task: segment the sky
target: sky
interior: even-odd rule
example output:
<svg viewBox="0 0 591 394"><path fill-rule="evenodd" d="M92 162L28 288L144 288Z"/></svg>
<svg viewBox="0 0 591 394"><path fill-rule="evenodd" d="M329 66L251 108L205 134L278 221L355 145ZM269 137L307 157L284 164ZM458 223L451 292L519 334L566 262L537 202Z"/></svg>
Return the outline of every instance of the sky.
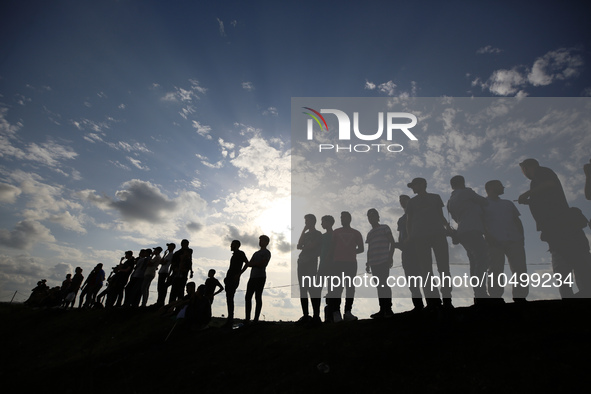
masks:
<svg viewBox="0 0 591 394"><path fill-rule="evenodd" d="M229 264L231 239L240 239L248 257L257 249L258 235L269 234L272 255L264 298L263 319L294 320L300 316L299 302L290 298L292 288L291 267L296 251L290 240L303 229L303 219L291 221L292 98L341 97L397 99L470 97L523 99L591 96L589 6L578 2L404 2L382 1L346 2L331 1L173 2L124 0L120 1L3 1L0 5L0 301L24 301L40 278L55 287L79 265L86 275L99 262L110 270L125 252L189 239L194 252L195 281L201 284L212 267L222 279ZM404 185L417 175L429 179L429 190L449 199L448 179L461 171L470 186L482 194L485 181L499 178L507 185L506 198L513 200L529 187L516 163L530 156L556 171L565 186L568 200L590 217L591 207L583 196L583 166L588 160L589 135L580 119L569 123L554 122L552 127L527 128L517 123L510 134L481 129L447 129L426 131L393 160L390 171L367 164L367 172L387 180L389 187L350 203L354 226L365 235L370 227L362 213L371 206L382 212L382 221L394 227L399 216L398 195L411 192ZM536 233L528 209L519 207L526 230L526 249L531 270L549 271L549 256ZM461 247L451 247L452 271L466 268L467 260ZM377 300L359 300L356 311L361 318L375 312ZM558 291L541 289L533 294L543 298L558 298ZM395 313L408 309L409 299L395 299ZM226 313L222 296L214 304L214 316ZM311 213L338 217L341 207ZM401 274L397 252L392 274ZM241 291L236 296L237 312L243 303Z"/></svg>

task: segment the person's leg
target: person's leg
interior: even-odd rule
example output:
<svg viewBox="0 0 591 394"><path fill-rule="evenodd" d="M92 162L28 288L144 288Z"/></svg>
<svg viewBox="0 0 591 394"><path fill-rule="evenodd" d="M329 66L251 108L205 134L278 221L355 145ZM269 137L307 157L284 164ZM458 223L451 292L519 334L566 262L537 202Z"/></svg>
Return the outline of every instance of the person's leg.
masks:
<svg viewBox="0 0 591 394"><path fill-rule="evenodd" d="M459 235L460 241L467 253L470 265L470 277L478 277L478 285L474 289L474 297L477 299L484 299L489 298L486 289L486 275L489 263L489 256L488 247L482 234L477 231L470 231Z"/></svg>
<svg viewBox="0 0 591 394"><path fill-rule="evenodd" d="M489 253L490 263L488 273L493 276L491 281L489 276L488 279L488 293L491 298L502 298L505 288L500 286L500 275L504 272L505 258L505 243L496 242L494 245L489 245ZM511 267L511 262L508 263Z"/></svg>
<svg viewBox="0 0 591 394"><path fill-rule="evenodd" d="M346 298L344 312L345 310L345 314L351 313L355 295L355 287L353 281L357 274L357 262L345 262L343 271L345 279L345 294ZM339 308L340 306L340 295L339 297Z"/></svg>
<svg viewBox="0 0 591 394"><path fill-rule="evenodd" d="M386 313L391 312L392 308L392 289L388 286L387 281L389 275L390 267L390 263L384 263L380 264L371 266L372 274L373 276L377 277L378 281L377 292L379 300L380 312Z"/></svg>
<svg viewBox="0 0 591 394"><path fill-rule="evenodd" d="M583 230L581 229L576 229L569 235L567 244L568 256L575 275L575 281L579 290L576 296L580 298L591 298L591 258L589 242Z"/></svg>
<svg viewBox="0 0 591 394"><path fill-rule="evenodd" d="M251 278L247 283L247 287L245 297L245 321L248 322L250 321L250 317L252 308L252 297L255 292L256 289L255 284L252 280L256 278Z"/></svg>
<svg viewBox="0 0 591 394"><path fill-rule="evenodd" d="M142 282L141 291L141 305L145 307L147 303L149 296L149 288L153 279L154 279L154 276L145 276Z"/></svg>
<svg viewBox="0 0 591 394"><path fill-rule="evenodd" d="M431 287L431 280L433 276L431 243L429 239L425 237L420 237L413 240L412 247L414 248L417 267L423 282L423 290L427 304L427 306L435 307L441 305L441 301L439 291L437 287Z"/></svg>
<svg viewBox="0 0 591 394"><path fill-rule="evenodd" d="M226 286L225 289L227 305L228 315L228 322L232 323L234 316L234 298L236 290L238 286L239 282L225 279L224 282Z"/></svg>
<svg viewBox="0 0 591 394"><path fill-rule="evenodd" d="M523 242L509 242L505 248L505 252L512 274L516 276L516 280L521 284L513 285L512 292L512 296L514 300L519 299L525 299L529 293L529 289L525 275L527 274L526 255Z"/></svg>
<svg viewBox="0 0 591 394"><path fill-rule="evenodd" d="M254 319L255 322L258 321L261 313L262 307L262 295L264 288L265 283L266 281L266 277L262 277L264 278L255 278L257 279L255 283L255 299L256 303Z"/></svg>
<svg viewBox="0 0 591 394"><path fill-rule="evenodd" d="M439 275L442 283L441 288L441 293L444 305L451 305L452 292L451 275L449 260L449 248L446 236L442 234L443 235L434 236L432 246Z"/></svg>
<svg viewBox="0 0 591 394"><path fill-rule="evenodd" d="M298 281L300 293L300 301L303 315L302 322L308 319L309 315L309 310L308 297L309 295L311 299L318 298L314 286L314 279L319 280L316 278L317 272L317 261L298 261L298 265L297 269L298 275ZM316 301L311 301L314 308L316 307ZM320 303L318 301L318 314L319 312L319 307ZM313 310L316 314L316 309Z"/></svg>
<svg viewBox="0 0 591 394"><path fill-rule="evenodd" d="M156 304L160 306L164 305L166 297L167 291L168 286L166 282L167 282L168 274L158 274L158 282L157 284L158 296Z"/></svg>
<svg viewBox="0 0 591 394"><path fill-rule="evenodd" d="M411 245L405 245L402 251L401 259L402 261L402 265L412 298L414 306L419 309L423 307L422 296L420 289L420 282L417 280L420 276L420 270L417 264L414 249Z"/></svg>

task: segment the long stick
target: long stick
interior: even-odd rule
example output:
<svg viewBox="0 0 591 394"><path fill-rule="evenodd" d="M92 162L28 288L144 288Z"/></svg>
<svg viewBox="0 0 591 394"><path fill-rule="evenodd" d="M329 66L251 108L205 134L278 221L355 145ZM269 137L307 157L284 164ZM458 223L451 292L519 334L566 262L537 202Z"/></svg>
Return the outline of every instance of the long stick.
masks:
<svg viewBox="0 0 591 394"><path fill-rule="evenodd" d="M167 336L165 340L165 342L166 342L172 333L178 322L178 318L175 322L175 323Z"/></svg>

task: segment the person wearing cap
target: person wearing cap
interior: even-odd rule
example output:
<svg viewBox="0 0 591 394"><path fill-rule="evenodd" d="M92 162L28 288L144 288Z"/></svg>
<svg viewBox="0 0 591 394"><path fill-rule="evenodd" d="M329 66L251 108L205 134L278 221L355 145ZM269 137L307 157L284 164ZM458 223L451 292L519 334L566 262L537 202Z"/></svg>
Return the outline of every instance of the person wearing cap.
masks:
<svg viewBox="0 0 591 394"><path fill-rule="evenodd" d="M158 272L158 281L157 285L158 297L155 306L160 307L164 305L169 284L168 278L169 278L170 267L174 251L177 246L173 243L166 243L167 249L161 259L160 264L161 266Z"/></svg>
<svg viewBox="0 0 591 394"><path fill-rule="evenodd" d="M513 202L499 197L504 194L504 187L500 180L490 180L485 185L488 203L484 208L484 222L486 230L486 240L488 244L490 257L489 272L494 275L494 279L489 283L488 290L490 297L497 299L503 298L504 288L499 285L499 275L504 273L505 255L507 259L512 273L520 284L513 281L512 295L514 302L524 302L529 292L529 286L521 280L523 274L527 274L526 257L524 245L524 231L519 212Z"/></svg>
<svg viewBox="0 0 591 394"><path fill-rule="evenodd" d="M521 170L525 177L531 180L530 189L519 196L518 201L521 204L529 205L530 211L536 223L537 230L541 232L541 240L548 243L552 259L553 272L560 275L563 281L568 279L569 275L574 271L576 284L579 289L578 297L591 297L591 256L589 252L589 242L582 228L572 223L569 219L571 210L568 204L562 185L555 172L546 167L542 167L536 159L530 158L520 163ZM570 298L574 296L572 284L564 283L559 287L559 292L562 298Z"/></svg>
<svg viewBox="0 0 591 394"><path fill-rule="evenodd" d="M487 290L485 275L489 267L489 257L488 246L484 238L485 229L483 219L483 209L489 203L484 197L479 195L473 190L465 186L465 178L459 174L450 179L450 183L452 190L450 198L447 204L447 208L452 217L458 225L457 234L460 243L466 251L469 260L470 270L470 276L475 277L479 279L478 283L473 288L475 304L482 304L489 296Z"/></svg>
<svg viewBox="0 0 591 394"><path fill-rule="evenodd" d="M439 194L427 193L427 181L423 178L415 178L407 185L416 195L407 202L405 211L407 216L406 226L407 238L405 242L414 248L414 256L423 280L423 290L428 310L440 308L442 302L438 288L431 286L430 279L433 275L432 252L434 255L440 277L450 276L449 255L449 248L446 237L446 230L449 230L449 224L443 214L443 202ZM453 308L452 299L452 286L448 280L442 280L441 294L443 298L443 306L447 308Z"/></svg>

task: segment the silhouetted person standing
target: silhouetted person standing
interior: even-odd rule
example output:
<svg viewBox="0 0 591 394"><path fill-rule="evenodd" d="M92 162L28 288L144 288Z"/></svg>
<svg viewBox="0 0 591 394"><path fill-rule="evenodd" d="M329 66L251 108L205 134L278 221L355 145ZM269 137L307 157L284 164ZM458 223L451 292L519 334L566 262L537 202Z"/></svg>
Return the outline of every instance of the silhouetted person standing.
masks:
<svg viewBox="0 0 591 394"><path fill-rule="evenodd" d="M157 286L158 296L157 301L155 305L160 307L164 305L166 301L166 295L170 284L169 281L170 268L173 255L176 245L173 243L167 243L167 248L161 260L161 266L158 272L158 281Z"/></svg>
<svg viewBox="0 0 591 394"><path fill-rule="evenodd" d="M245 310L246 314L245 319L248 324L250 320L252 305L252 296L255 295L256 307L253 321L258 323L262 308L262 295L266 279L266 268L271 258L271 254L267 247L270 241L269 237L265 235L261 235L259 238L259 242L260 250L254 253L248 264L251 268L250 278L247 284L247 288L245 298Z"/></svg>
<svg viewBox="0 0 591 394"><path fill-rule="evenodd" d="M530 158L520 163L521 170L526 177L531 180L530 190L520 195L518 201L521 204L529 205L530 211L536 223L537 230L541 232L541 240L548 243L552 259L553 272L560 274L564 280L574 271L576 283L579 289L578 297L591 297L591 256L589 252L589 243L582 228L575 225L569 220L569 206L560 181L555 173L549 168L540 166L537 160ZM562 298L569 298L575 296L571 285L565 283L559 289Z"/></svg>
<svg viewBox="0 0 591 394"><path fill-rule="evenodd" d="M130 275L135 265L135 259L132 251L126 251L125 256L120 259L120 263L114 268L114 275L112 278L107 290L107 296L105 305L106 307L121 306L123 299L123 294L125 286L127 283Z"/></svg>
<svg viewBox="0 0 591 394"><path fill-rule="evenodd" d="M330 276L335 275L333 256L333 228L335 220L331 215L326 215L321 218L321 227L326 231L322 236L321 251L319 259L318 276L321 280L321 281ZM342 318L338 309L333 313L330 309L330 300L334 294L331 290L329 282L323 282L327 287L326 301L327 305L325 308L325 321L340 322Z"/></svg>
<svg viewBox="0 0 591 394"><path fill-rule="evenodd" d="M138 307L141 299L141 288L147 263L149 261L152 251L151 249L142 249L139 254L138 259L137 258L135 268L130 277L127 285L125 288L125 297L124 306L134 307Z"/></svg>
<svg viewBox="0 0 591 394"><path fill-rule="evenodd" d="M391 230L389 226L384 224L379 223L380 219L378 211L374 208L370 208L367 213L367 217L372 228L368 233L366 240L368 245L367 256L366 271L374 276L378 279L377 290L379 301L379 311L369 316L374 319L388 318L393 316L392 305L392 291L387 282L390 270L393 265L394 244L395 244Z"/></svg>
<svg viewBox="0 0 591 394"><path fill-rule="evenodd" d="M302 232L297 245L297 249L301 250L297 263L297 271L301 305L303 316L299 319L297 323L302 324L310 322L316 323L321 323L320 314L320 305L321 301L320 296L321 289L314 286L313 279L317 276L318 266L318 259L321 253L322 239L322 234L315 228L316 222L316 217L312 214L308 214L304 216L305 226ZM308 294L310 297L313 309L313 318L309 317ZM311 283L308 286L306 282Z"/></svg>
<svg viewBox="0 0 591 394"><path fill-rule="evenodd" d="M485 229L483 219L484 212L483 209L488 203L486 199L465 186L465 181L463 176L458 175L451 178L450 183L453 190L447 205L448 210L452 217L458 224L457 233L460 243L466 251L469 260L470 268L470 276L479 278L479 284L473 288L475 305L484 301L488 296L485 276L489 266L489 257L488 246L484 238Z"/></svg>
<svg viewBox="0 0 591 394"><path fill-rule="evenodd" d="M399 202L405 212L399 219L397 223L397 227L399 234L398 244L395 245L401 250L401 259L404 272L408 282L414 308L413 310L418 311L424 308L420 286L414 278L418 277L421 275L414 248L411 242L407 242L408 237L407 228L407 219L406 208L411 198L407 195L400 195Z"/></svg>
<svg viewBox="0 0 591 394"><path fill-rule="evenodd" d="M226 297L228 313L228 317L226 325L230 327L232 326L234 317L234 296L240 282L240 277L247 268L248 266L248 260L244 252L240 250L241 244L239 240L233 240L230 246L233 253L230 262L230 266L226 274L224 281L226 293Z"/></svg>
<svg viewBox="0 0 591 394"><path fill-rule="evenodd" d="M441 301L439 291L436 287L431 288L430 279L433 275L432 253L434 254L438 271L440 276L450 276L449 255L449 249L446 237L446 229L449 229L449 224L443 214L443 201L439 195L427 192L427 181L423 178L415 178L407 185L416 195L408 201L405 212L407 216L407 238L406 242L414 248L414 255L424 283L423 289L428 309L432 310L441 307ZM452 301L452 288L449 282L444 280L441 289L443 303L446 308L453 308Z"/></svg>
<svg viewBox="0 0 591 394"><path fill-rule="evenodd" d="M193 279L192 258L193 250L189 248L189 241L184 238L181 242L181 249L174 253L172 258L170 276L172 282L170 295L169 299L169 303L176 301L178 299L183 297L184 289L188 279L188 276Z"/></svg>
<svg viewBox="0 0 591 394"><path fill-rule="evenodd" d="M144 271L144 275L143 280L141 286L141 304L144 308L147 304L149 296L149 289L152 282L156 274L156 271L162 260L160 253L164 250L159 246L158 246L153 249L151 257L149 255L146 263L146 267Z"/></svg>
<svg viewBox="0 0 591 394"><path fill-rule="evenodd" d="M352 308L355 294L355 286L353 286L353 280L357 274L358 265L356 255L364 252L364 244L362 235L358 230L351 228L351 224L352 218L350 212L342 211L340 218L342 227L334 230L332 235L333 243L333 260L334 274L344 279L346 283L340 283L339 287L335 288L331 299L327 298L327 303L330 303L329 312L340 311L342 290L345 288L345 304L343 320L348 321L354 321L358 319L352 312Z"/></svg>
<svg viewBox="0 0 591 394"><path fill-rule="evenodd" d="M76 296L83 282L84 278L82 274L83 270L79 267L76 267L74 276L73 276L71 284L70 283L68 298L72 299L66 303L65 307L66 309L71 302L71 308L74 308Z"/></svg>
<svg viewBox="0 0 591 394"><path fill-rule="evenodd" d="M505 256L506 256L512 273L521 284L514 284L512 291L513 301L518 302L524 301L530 291L528 285L520 280L520 276L527 273L526 258L524 243L524 231L519 212L512 202L498 197L504 193L504 187L499 180L491 180L485 184L488 203L484 208L484 222L486 230L486 240L489 246L490 259L489 272L493 274L495 279L489 284L488 291L491 298L499 298L503 296L504 288L499 286L499 275L504 272Z"/></svg>

